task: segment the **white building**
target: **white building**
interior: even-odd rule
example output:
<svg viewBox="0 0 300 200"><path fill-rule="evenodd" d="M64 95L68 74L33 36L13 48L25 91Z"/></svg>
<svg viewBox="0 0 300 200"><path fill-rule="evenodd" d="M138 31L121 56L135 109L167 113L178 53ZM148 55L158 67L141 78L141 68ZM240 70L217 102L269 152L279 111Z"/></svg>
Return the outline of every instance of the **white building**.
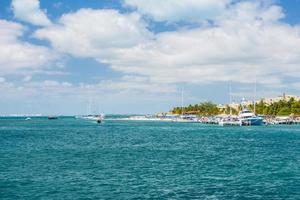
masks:
<svg viewBox="0 0 300 200"><path fill-rule="evenodd" d="M267 103L265 104L269 105L273 103L278 102L282 100L284 101L288 101L293 98L297 101L300 101L300 96L290 95L282 94L284 95L273 98L266 98L262 99L264 103Z"/></svg>

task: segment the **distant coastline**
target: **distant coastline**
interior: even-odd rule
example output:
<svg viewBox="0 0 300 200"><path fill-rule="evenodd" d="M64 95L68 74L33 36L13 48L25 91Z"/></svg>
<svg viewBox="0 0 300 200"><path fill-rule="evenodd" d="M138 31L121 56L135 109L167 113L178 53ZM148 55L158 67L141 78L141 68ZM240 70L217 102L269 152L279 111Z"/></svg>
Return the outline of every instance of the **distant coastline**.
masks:
<svg viewBox="0 0 300 200"><path fill-rule="evenodd" d="M287 95L283 95L275 98L264 98L260 100L255 102L255 113L259 115L276 116L300 116L300 97L292 95ZM170 112L164 114L188 115L209 116L223 114L230 114L237 115L242 108L241 103L232 103L223 105L214 103L207 101L209 102L204 102L197 104L180 107L176 107L172 108ZM246 101L246 105L249 110L254 111L254 101Z"/></svg>

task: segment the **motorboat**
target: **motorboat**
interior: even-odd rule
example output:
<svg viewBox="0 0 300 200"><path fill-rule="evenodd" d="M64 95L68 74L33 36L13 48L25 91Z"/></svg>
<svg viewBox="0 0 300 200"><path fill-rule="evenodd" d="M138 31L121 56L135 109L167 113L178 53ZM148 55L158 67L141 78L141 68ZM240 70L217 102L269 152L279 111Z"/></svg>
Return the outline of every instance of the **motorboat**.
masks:
<svg viewBox="0 0 300 200"><path fill-rule="evenodd" d="M102 115L98 115L94 117L94 118L98 124L102 123L104 119L104 116Z"/></svg>
<svg viewBox="0 0 300 200"><path fill-rule="evenodd" d="M59 118L56 116L48 116L49 121L50 120L55 120Z"/></svg>
<svg viewBox="0 0 300 200"><path fill-rule="evenodd" d="M239 122L240 126L258 126L263 125L263 118L250 111L247 109L243 109L239 114L238 119L239 117Z"/></svg>

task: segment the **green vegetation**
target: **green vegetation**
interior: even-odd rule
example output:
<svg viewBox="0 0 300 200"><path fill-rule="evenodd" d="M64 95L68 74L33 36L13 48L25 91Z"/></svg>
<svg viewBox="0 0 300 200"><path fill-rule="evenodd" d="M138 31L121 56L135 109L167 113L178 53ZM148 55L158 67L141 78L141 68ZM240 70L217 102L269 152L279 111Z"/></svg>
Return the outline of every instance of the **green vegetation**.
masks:
<svg viewBox="0 0 300 200"><path fill-rule="evenodd" d="M226 105L225 109L220 109L219 115L220 114L225 114L229 115L231 113L233 115L238 115L239 111L243 109L242 108L241 105L238 109L232 108L230 110L230 106Z"/></svg>
<svg viewBox="0 0 300 200"><path fill-rule="evenodd" d="M203 103L192 105L187 106L189 107L183 107L183 111L181 107L175 107L171 112L174 114L181 114L182 112L185 114L194 114L202 116L207 116L216 115L220 113L220 111L216 104L215 104L211 102L203 102Z"/></svg>
<svg viewBox="0 0 300 200"><path fill-rule="evenodd" d="M259 114L264 115L283 116L293 115L300 116L300 101L297 101L293 98L289 99L291 100L286 101L282 100L277 102L275 102L269 105L267 105L262 101L256 104L256 113ZM251 105L250 108L253 109L253 105Z"/></svg>
<svg viewBox="0 0 300 200"><path fill-rule="evenodd" d="M256 103L256 114L262 115L283 116L287 116L291 115L300 116L300 101L296 101L293 97L291 99L287 101L283 100L268 105L261 100L259 103ZM186 106L188 107L183 107L183 111L181 107L175 107L170 111L174 114L181 114L182 112L185 114L192 114L202 116L209 116L221 114L230 114L230 108L227 104L224 108L220 108L215 104L211 102L203 102L203 103L192 105ZM243 108L240 105L238 109L231 108L231 113L234 114L238 114L238 112ZM248 108L253 111L254 110L253 105L249 105Z"/></svg>

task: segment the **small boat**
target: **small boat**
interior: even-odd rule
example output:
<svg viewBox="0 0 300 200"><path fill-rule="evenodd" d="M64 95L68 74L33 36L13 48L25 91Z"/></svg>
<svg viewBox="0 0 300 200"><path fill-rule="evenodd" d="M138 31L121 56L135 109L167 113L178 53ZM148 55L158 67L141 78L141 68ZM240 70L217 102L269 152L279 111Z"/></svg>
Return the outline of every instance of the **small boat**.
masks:
<svg viewBox="0 0 300 200"><path fill-rule="evenodd" d="M238 117L236 116L228 115L230 116L222 117L218 122L218 124L221 126L235 126L240 125L240 123Z"/></svg>
<svg viewBox="0 0 300 200"><path fill-rule="evenodd" d="M290 125L294 123L291 117L287 116L279 116L275 118L273 122L274 124L279 125Z"/></svg>
<svg viewBox="0 0 300 200"><path fill-rule="evenodd" d="M30 119L32 118L28 117L24 119L26 120L24 121L27 121L32 120Z"/></svg>
<svg viewBox="0 0 300 200"><path fill-rule="evenodd" d="M49 121L50 120L55 120L59 118L56 116L48 116Z"/></svg>
<svg viewBox="0 0 300 200"><path fill-rule="evenodd" d="M104 115L98 115L93 118L96 119L96 121L98 124L102 123L104 119Z"/></svg>

